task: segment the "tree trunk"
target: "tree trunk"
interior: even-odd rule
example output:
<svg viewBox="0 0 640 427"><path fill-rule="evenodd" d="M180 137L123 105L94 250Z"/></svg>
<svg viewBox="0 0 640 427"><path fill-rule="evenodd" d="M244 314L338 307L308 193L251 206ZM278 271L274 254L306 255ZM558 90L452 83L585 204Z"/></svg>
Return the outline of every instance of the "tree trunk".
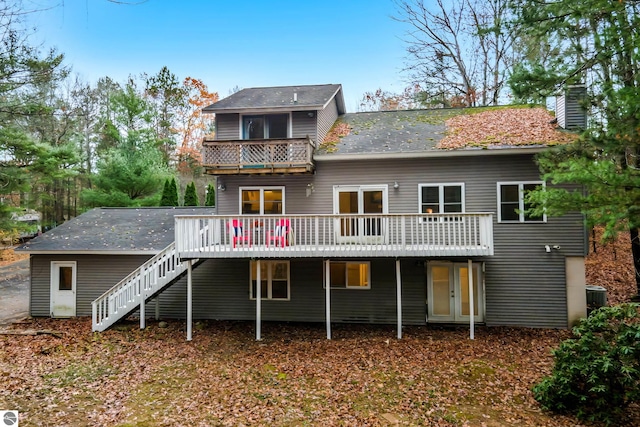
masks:
<svg viewBox="0 0 640 427"><path fill-rule="evenodd" d="M636 227L630 229L631 246L632 252L634 272L635 279L637 291L636 295L632 299L633 301L640 302L640 229Z"/></svg>

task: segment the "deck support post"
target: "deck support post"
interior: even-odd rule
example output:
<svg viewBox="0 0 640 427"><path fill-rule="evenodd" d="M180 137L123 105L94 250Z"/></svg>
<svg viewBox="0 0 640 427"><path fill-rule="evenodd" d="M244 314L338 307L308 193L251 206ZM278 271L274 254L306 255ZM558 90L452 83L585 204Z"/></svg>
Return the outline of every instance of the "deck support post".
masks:
<svg viewBox="0 0 640 427"><path fill-rule="evenodd" d="M261 341L261 301L262 297L261 292L261 263L259 259L256 262L256 307L256 341Z"/></svg>
<svg viewBox="0 0 640 427"><path fill-rule="evenodd" d="M397 305L397 338L400 339L402 338L402 300L401 277L400 260L396 258L396 279L397 287L396 291Z"/></svg>
<svg viewBox="0 0 640 427"><path fill-rule="evenodd" d="M157 295L155 299L155 320L158 321L160 316L160 308L159 295Z"/></svg>
<svg viewBox="0 0 640 427"><path fill-rule="evenodd" d="M146 316L145 309L145 302L146 298L145 291L145 284L146 274L143 274L139 281L140 291L140 304L139 308L140 322L140 330L145 329L145 320Z"/></svg>
<svg viewBox="0 0 640 427"><path fill-rule="evenodd" d="M146 297L145 293L146 285L145 281L148 280L148 275L145 268L140 267L140 278L138 282L140 295L139 315L140 317L140 330L145 329L146 325L145 324L146 319L145 304Z"/></svg>
<svg viewBox="0 0 640 427"><path fill-rule="evenodd" d="M474 327L475 329L474 320L474 315L475 317L474 308L474 303L473 280L473 264L471 259L468 259L468 283L469 291L468 289L469 297L469 305L470 327L470 339L474 341Z"/></svg>
<svg viewBox="0 0 640 427"><path fill-rule="evenodd" d="M330 340L331 338L331 315L330 292L330 260L325 260L325 301L326 323L327 339Z"/></svg>
<svg viewBox="0 0 640 427"><path fill-rule="evenodd" d="M187 278L187 341L192 341L192 261L188 259Z"/></svg>

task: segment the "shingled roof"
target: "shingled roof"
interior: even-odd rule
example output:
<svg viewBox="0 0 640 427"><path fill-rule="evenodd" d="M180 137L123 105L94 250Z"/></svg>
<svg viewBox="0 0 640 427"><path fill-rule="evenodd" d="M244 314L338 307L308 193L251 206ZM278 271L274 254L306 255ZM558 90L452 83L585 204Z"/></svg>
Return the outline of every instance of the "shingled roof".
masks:
<svg viewBox="0 0 640 427"><path fill-rule="evenodd" d="M323 108L335 97L338 105L339 114L343 114L345 110L341 84L326 84L324 85L311 85L251 88L243 89L203 109L203 112L216 113L254 112L280 110L292 111L299 110L319 110Z"/></svg>
<svg viewBox="0 0 640 427"><path fill-rule="evenodd" d="M141 254L153 254L159 252L174 241L175 215L187 215L191 214L208 215L216 213L213 207L183 207L165 208L97 208L87 212L25 243L15 250L31 253Z"/></svg>
<svg viewBox="0 0 640 427"><path fill-rule="evenodd" d="M530 149L542 149L548 146L568 142L574 139L575 135L558 129L552 122L554 117L542 107L510 106L499 108L485 108L410 110L388 111L346 114L339 119L316 151L314 158L318 160L342 159L352 155L456 155L489 150L521 149L525 146Z"/></svg>

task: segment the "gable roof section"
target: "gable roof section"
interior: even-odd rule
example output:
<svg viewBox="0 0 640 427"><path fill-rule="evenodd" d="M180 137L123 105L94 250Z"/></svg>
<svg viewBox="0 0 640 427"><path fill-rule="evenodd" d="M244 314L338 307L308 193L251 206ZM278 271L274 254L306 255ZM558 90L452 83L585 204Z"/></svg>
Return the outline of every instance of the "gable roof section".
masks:
<svg viewBox="0 0 640 427"><path fill-rule="evenodd" d="M345 107L341 84L326 84L324 85L312 85L269 87L249 88L243 89L203 109L204 113L221 113L256 112L291 111L320 110L326 107L332 99L336 98L339 114L345 114Z"/></svg>
<svg viewBox="0 0 640 427"><path fill-rule="evenodd" d="M406 110L346 114L338 120L314 155L314 160L342 160L357 157L441 157L489 154L507 154L524 150L532 152L542 151L551 145L569 142L575 138L574 134L559 130L552 124L553 116L542 107L502 107L454 109Z"/></svg>
<svg viewBox="0 0 640 427"><path fill-rule="evenodd" d="M89 254L154 254L160 251L174 241L175 215L204 214L214 214L216 209L208 207L181 208L164 208L97 208L87 212L35 238L17 248L16 250L33 254L60 253Z"/></svg>

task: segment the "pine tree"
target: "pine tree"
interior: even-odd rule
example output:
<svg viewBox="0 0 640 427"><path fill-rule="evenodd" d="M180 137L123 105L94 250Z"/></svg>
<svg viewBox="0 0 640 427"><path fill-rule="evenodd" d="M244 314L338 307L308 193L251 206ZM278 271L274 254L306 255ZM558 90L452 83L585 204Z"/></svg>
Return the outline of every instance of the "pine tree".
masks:
<svg viewBox="0 0 640 427"><path fill-rule="evenodd" d="M159 206L171 206L169 205L170 201L169 199L170 189L170 181L171 180L167 179L165 181L161 199Z"/></svg>
<svg viewBox="0 0 640 427"><path fill-rule="evenodd" d="M520 36L530 41L532 46L544 43L549 46L547 57L536 55L520 63L515 69L510 82L514 95L522 99L534 99L556 93L570 85L589 84L583 106L593 113L588 125L576 143L541 156L538 160L546 181L556 184L580 184L583 188L573 191L557 187L531 193L530 201L538 206L538 211L553 215L575 210L583 212L590 224L602 224L605 228L605 236L610 238L623 231L630 234L637 289L640 295L640 143L640 115L637 110L640 97L640 61L637 56L640 45L640 9L637 2L595 0L539 2L535 0L520 0L515 2Z"/></svg>
<svg viewBox="0 0 640 427"><path fill-rule="evenodd" d="M192 182L188 184L185 190L184 197L184 206L199 206L199 202L196 189L195 183L192 181Z"/></svg>
<svg viewBox="0 0 640 427"><path fill-rule="evenodd" d="M215 188L212 184L208 184L207 189L207 193L206 197L205 206L209 206L211 207L215 206Z"/></svg>
<svg viewBox="0 0 640 427"><path fill-rule="evenodd" d="M168 200L169 202L168 206L179 206L179 200L177 183L175 179L175 177L174 176L171 180L169 192L169 196Z"/></svg>

